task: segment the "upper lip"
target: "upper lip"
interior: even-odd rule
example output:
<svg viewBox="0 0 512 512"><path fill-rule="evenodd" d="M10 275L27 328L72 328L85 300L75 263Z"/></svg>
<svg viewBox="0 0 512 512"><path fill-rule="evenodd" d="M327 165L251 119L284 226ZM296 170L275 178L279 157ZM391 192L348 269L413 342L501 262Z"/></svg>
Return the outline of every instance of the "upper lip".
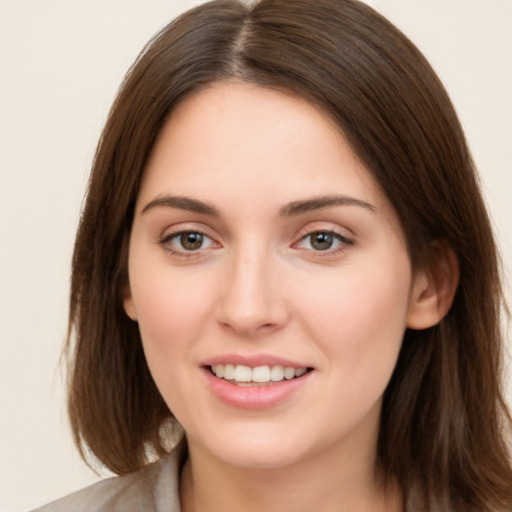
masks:
<svg viewBox="0 0 512 512"><path fill-rule="evenodd" d="M255 354L251 355L235 354L222 354L224 355L213 356L202 361L201 366L212 366L218 364L223 364L244 365L249 367L270 366L280 365L284 367L301 368L310 368L312 365L305 364L275 355L267 354Z"/></svg>

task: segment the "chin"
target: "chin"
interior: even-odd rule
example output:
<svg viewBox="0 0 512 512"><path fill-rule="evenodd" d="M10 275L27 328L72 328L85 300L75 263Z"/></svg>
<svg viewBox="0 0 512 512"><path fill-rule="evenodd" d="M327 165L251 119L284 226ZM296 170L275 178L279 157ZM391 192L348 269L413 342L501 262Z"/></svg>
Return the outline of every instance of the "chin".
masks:
<svg viewBox="0 0 512 512"><path fill-rule="evenodd" d="M277 469L290 466L298 462L302 458L300 453L296 451L293 452L281 450L269 450L255 449L235 452L231 450L227 453L223 453L223 461L231 466L248 469Z"/></svg>
<svg viewBox="0 0 512 512"><path fill-rule="evenodd" d="M295 439L291 435L283 436L269 434L263 435L251 434L249 435L230 435L218 440L210 439L206 447L215 457L234 467L249 469L276 469L293 465L305 457L304 448L304 440L299 438Z"/></svg>

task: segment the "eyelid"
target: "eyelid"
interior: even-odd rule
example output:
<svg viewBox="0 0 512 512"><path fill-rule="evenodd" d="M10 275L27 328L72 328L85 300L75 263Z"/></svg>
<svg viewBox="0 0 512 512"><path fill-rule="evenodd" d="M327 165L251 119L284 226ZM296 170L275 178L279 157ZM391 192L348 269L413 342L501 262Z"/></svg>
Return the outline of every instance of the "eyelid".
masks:
<svg viewBox="0 0 512 512"><path fill-rule="evenodd" d="M300 238L294 245L296 245L305 240L313 235L318 234L326 234L331 235L341 243L348 245L353 245L354 241L351 239L335 231L329 230L313 230ZM317 252L326 252L329 250L321 251L320 250Z"/></svg>
<svg viewBox="0 0 512 512"><path fill-rule="evenodd" d="M208 239L211 243L215 243L213 239L209 236L204 233L198 231L192 230L185 230L166 235L161 241L163 243L169 243L175 240L180 239L183 235L187 235L196 234L201 236L203 240ZM195 252L201 250L202 248L196 250L192 250L182 249L186 252Z"/></svg>
<svg viewBox="0 0 512 512"><path fill-rule="evenodd" d="M197 224L181 223L171 227L168 227L158 236L157 243L162 246L164 250L174 256L186 259L205 257L207 252L222 247L220 243L213 234L208 232L212 231L205 226L198 227ZM175 246L171 245L171 241L186 233L195 233L209 239L212 243L207 247L194 250L189 250L176 248Z"/></svg>
<svg viewBox="0 0 512 512"><path fill-rule="evenodd" d="M198 233L217 241L219 237L216 231L211 228L207 225L200 222L186 222L177 222L172 224L168 224L160 230L157 236L159 242L164 239L184 233Z"/></svg>
<svg viewBox="0 0 512 512"><path fill-rule="evenodd" d="M299 240L313 233L321 232L332 233L346 240L355 241L356 235L354 231L348 227L347 227L336 222L326 220L324 221L312 221L305 224L295 232L294 239Z"/></svg>
<svg viewBox="0 0 512 512"><path fill-rule="evenodd" d="M314 222L316 223L309 224L300 230L295 237L296 241L292 245L293 248L306 252L316 257L331 257L347 250L356 243L353 236L349 236L343 231L352 231L330 224L326 225L326 223ZM323 250L315 250L314 248L300 247L303 242L314 234L318 234L323 233L332 235L339 242L334 248L330 248Z"/></svg>

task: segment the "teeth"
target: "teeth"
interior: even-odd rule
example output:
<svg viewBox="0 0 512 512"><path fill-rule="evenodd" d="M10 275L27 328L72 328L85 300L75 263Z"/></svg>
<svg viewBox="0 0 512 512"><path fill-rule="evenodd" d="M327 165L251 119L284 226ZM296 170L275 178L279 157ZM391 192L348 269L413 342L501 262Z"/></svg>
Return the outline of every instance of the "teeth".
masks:
<svg viewBox="0 0 512 512"><path fill-rule="evenodd" d="M275 365L277 366L273 366L270 372L270 377L272 381L280 381L284 379L284 370L283 366L279 365Z"/></svg>
<svg viewBox="0 0 512 512"><path fill-rule="evenodd" d="M261 383L270 381L271 373L270 368L267 366L260 366L254 368L251 373L252 373L252 378L251 380L255 382Z"/></svg>
<svg viewBox="0 0 512 512"><path fill-rule="evenodd" d="M223 365L217 364L219 365L214 365L212 368L213 373L218 377L222 378L225 374L225 369L224 365Z"/></svg>
<svg viewBox="0 0 512 512"><path fill-rule="evenodd" d="M219 378L223 378L227 380L233 380L240 383L250 383L248 382L261 383L278 382L285 379L290 380L303 375L307 372L307 368L302 368L284 367L280 365L269 366L265 365L252 368L244 365L220 364L216 364L211 367L212 372Z"/></svg>
<svg viewBox="0 0 512 512"><path fill-rule="evenodd" d="M230 364L226 364L224 368L224 378L228 380L233 380L235 376L235 369L234 365ZM218 365L221 366L223 365Z"/></svg>
<svg viewBox="0 0 512 512"><path fill-rule="evenodd" d="M252 379L252 372L251 368L243 365L237 365L235 368L234 376L234 380L238 382L250 382Z"/></svg>
<svg viewBox="0 0 512 512"><path fill-rule="evenodd" d="M284 375L285 379L290 380L294 378L295 376L295 369L293 368L288 368L288 367L284 369Z"/></svg>

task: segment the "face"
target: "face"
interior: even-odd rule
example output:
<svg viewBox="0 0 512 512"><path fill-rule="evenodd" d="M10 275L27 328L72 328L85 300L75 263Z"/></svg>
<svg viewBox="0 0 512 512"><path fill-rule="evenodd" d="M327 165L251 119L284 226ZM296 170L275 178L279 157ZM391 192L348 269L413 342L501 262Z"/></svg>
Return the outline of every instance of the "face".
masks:
<svg viewBox="0 0 512 512"><path fill-rule="evenodd" d="M127 314L138 322L149 368L164 400L185 429L189 444L229 464L242 467L280 467L328 453L341 455L356 449L374 453L382 395L391 376L418 292L396 213L328 116L302 99L249 84L233 83L216 84L190 97L177 108L162 129L146 168L137 203L129 250L129 289L124 303Z"/></svg>

